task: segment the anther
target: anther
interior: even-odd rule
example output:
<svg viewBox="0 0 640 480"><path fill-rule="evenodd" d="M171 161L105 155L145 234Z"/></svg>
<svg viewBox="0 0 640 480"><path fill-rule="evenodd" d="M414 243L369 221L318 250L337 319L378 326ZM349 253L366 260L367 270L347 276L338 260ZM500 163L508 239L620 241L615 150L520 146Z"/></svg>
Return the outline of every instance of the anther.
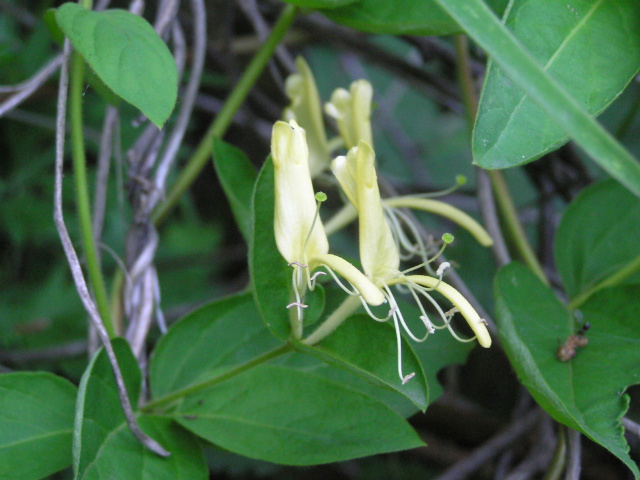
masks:
<svg viewBox="0 0 640 480"><path fill-rule="evenodd" d="M431 321L425 316L420 316L421 321L422 320L425 325L427 329L430 334L434 334L435 332L435 327Z"/></svg>
<svg viewBox="0 0 640 480"><path fill-rule="evenodd" d="M308 265L306 265L298 261L293 261L288 264L288 266L292 266L294 265L298 266L302 268L308 268Z"/></svg>
<svg viewBox="0 0 640 480"><path fill-rule="evenodd" d="M308 305L298 302L294 302L286 306L287 310L288 309L295 306L296 307L303 308L307 308L308 306Z"/></svg>
<svg viewBox="0 0 640 480"><path fill-rule="evenodd" d="M326 275L327 273L325 272L319 271L315 273L310 277L310 281L313 282L314 282L317 277L322 275Z"/></svg>
<svg viewBox="0 0 640 480"><path fill-rule="evenodd" d="M445 270L451 266L452 265L448 262L442 262L438 268L436 272L436 274L438 277L442 276Z"/></svg>
<svg viewBox="0 0 640 480"><path fill-rule="evenodd" d="M402 379L402 385L406 384L407 382L415 376L415 372L412 373L407 375Z"/></svg>
<svg viewBox="0 0 640 480"><path fill-rule="evenodd" d="M445 316L448 317L453 317L456 313L460 312L459 311L457 307L454 307L446 312L445 311Z"/></svg>

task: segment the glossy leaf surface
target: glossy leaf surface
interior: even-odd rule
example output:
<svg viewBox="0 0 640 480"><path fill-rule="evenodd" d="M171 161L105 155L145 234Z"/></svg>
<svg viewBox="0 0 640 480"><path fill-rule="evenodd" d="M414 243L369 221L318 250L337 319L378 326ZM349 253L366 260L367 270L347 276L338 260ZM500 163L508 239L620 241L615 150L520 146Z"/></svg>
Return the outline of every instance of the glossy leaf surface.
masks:
<svg viewBox="0 0 640 480"><path fill-rule="evenodd" d="M481 0L435 0L444 9L455 18L469 36L473 38L504 71L512 81L535 101L551 117L557 120L567 135L571 136L594 161L636 195L640 196L640 163L612 136L599 125L578 101L565 91L539 64ZM478 153L478 145L482 145L485 139L476 135L474 145L474 161L484 167L489 167ZM525 135L531 135L533 131L527 131ZM517 157L510 160L518 163Z"/></svg>
<svg viewBox="0 0 640 480"><path fill-rule="evenodd" d="M406 421L386 406L358 392L310 373L276 365L262 365L186 399L181 405L175 417L184 427L227 450L254 458L290 465L309 465L333 462L370 455L418 447L424 444Z"/></svg>
<svg viewBox="0 0 640 480"><path fill-rule="evenodd" d="M66 3L57 9L56 18L60 27L70 40L73 46L82 56L104 83L118 95L136 107L159 128L165 123L175 106L177 95L177 72L175 62L168 48L147 21L140 17L124 10L110 10L101 12L91 11L73 3Z"/></svg>
<svg viewBox="0 0 640 480"><path fill-rule="evenodd" d="M168 419L149 416L138 417L141 428L172 454L164 459L146 448L133 436L128 428L120 403L112 369L105 351L101 349L96 354L86 370L80 385L74 437L74 467L75 479L107 480L113 478L124 478L132 480L187 480L208 478L208 472L201 449L196 439ZM141 375L136 361L127 343L117 338L113 344L132 404L136 406L141 384Z"/></svg>
<svg viewBox="0 0 640 480"><path fill-rule="evenodd" d="M255 168L243 151L237 148L221 139L216 137L213 141L213 163L221 185L229 202L236 221L245 241L249 242L251 223L251 201L257 173Z"/></svg>
<svg viewBox="0 0 640 480"><path fill-rule="evenodd" d="M76 387L65 379L45 372L20 372L0 375L0 463L0 479L34 480L50 475L71 465L71 452L76 393Z"/></svg>
<svg viewBox="0 0 640 480"><path fill-rule="evenodd" d="M637 319L640 314L640 287L622 287L603 290L595 295L581 308L584 322L589 322L591 326L585 336L589 344L575 352L575 357L564 362L557 357L558 347L579 329L579 325L551 291L539 281L535 275L523 266L513 263L500 270L495 281L495 290L499 332L508 357L519 378L539 404L556 420L581 432L610 451L626 464L638 478L640 471L630 457L619 418L627 411L629 399L624 393L627 387L640 382L640 373L637 367L640 361L640 328Z"/></svg>
<svg viewBox="0 0 640 480"><path fill-rule="evenodd" d="M150 379L153 398L157 398L204 380L279 346L282 343L272 336L260 318L251 294L241 294L208 304L194 311L174 325L158 344L152 356L150 368Z"/></svg>
<svg viewBox="0 0 640 480"><path fill-rule="evenodd" d="M580 194L567 209L558 228L556 236L555 250L556 264L570 299L582 298L607 279L614 279L622 274L618 282L640 283L640 201L616 182L608 180L589 187ZM627 270L629 277L623 276Z"/></svg>
<svg viewBox="0 0 640 480"><path fill-rule="evenodd" d="M400 35L406 34L413 35L445 35L461 31L459 25L433 0L403 0L400 9L398 3L385 0L361 0L342 7L322 12L335 22L367 32L376 33L384 33ZM503 11L507 2L503 0L489 0L488 3L499 12Z"/></svg>
<svg viewBox="0 0 640 480"><path fill-rule="evenodd" d="M428 387L422 365L407 340L403 339L402 357L404 374L416 373L414 377L402 386L397 367L398 353L394 328L388 324L379 324L366 315L357 315L349 318L334 332L319 343L311 347L296 343L297 349L339 367L344 368L368 380L397 392L407 397L419 408L424 411L429 403Z"/></svg>
<svg viewBox="0 0 640 480"><path fill-rule="evenodd" d="M511 5L506 20L506 26L550 76L591 114L598 114L619 95L640 67L640 4L634 0L581 0L569 2L557 0L538 2L515 0ZM567 140L561 119L552 117L517 85L496 63L491 63L487 73L474 134L474 156L478 164L486 168L504 168L528 162L556 148Z"/></svg>

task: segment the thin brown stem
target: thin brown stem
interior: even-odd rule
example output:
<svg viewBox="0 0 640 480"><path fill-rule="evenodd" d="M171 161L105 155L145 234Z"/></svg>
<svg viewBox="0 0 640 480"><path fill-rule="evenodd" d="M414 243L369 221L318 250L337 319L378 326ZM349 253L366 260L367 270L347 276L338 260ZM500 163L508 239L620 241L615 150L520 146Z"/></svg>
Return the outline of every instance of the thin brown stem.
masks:
<svg viewBox="0 0 640 480"><path fill-rule="evenodd" d="M64 221L62 206L62 186L67 97L69 80L68 71L68 64L71 51L70 41L66 40L59 87L57 112L56 149L54 201L54 221L80 298L103 344L112 366L120 400L127 423L132 433L141 443L154 452L162 456L170 455L163 447L154 440L146 435L138 426L127 392L123 377L107 331L103 323L97 308L89 292L80 263Z"/></svg>

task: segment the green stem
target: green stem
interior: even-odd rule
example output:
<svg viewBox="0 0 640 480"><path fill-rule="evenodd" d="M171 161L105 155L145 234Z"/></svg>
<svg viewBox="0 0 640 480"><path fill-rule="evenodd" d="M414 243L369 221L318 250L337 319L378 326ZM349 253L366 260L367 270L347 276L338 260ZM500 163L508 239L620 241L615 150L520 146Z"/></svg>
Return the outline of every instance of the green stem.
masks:
<svg viewBox="0 0 640 480"><path fill-rule="evenodd" d="M74 53L72 57L72 68L70 82L70 104L69 108L72 144L76 200L87 271L101 318L110 337L115 337L116 333L110 318L109 304L106 289L101 271L92 231L91 212L87 182L86 163L82 125L82 111L84 62L80 54Z"/></svg>
<svg viewBox="0 0 640 480"><path fill-rule="evenodd" d="M314 345L332 333L336 329L361 306L360 297L349 295L343 302L311 335L302 341L305 345Z"/></svg>
<svg viewBox="0 0 640 480"><path fill-rule="evenodd" d="M539 278L546 285L550 284L532 248L521 224L518 218L516 209L509 192L507 184L501 172L492 169L489 173L496 198L499 207L506 227L511 236L515 246L523 261Z"/></svg>
<svg viewBox="0 0 640 480"><path fill-rule="evenodd" d="M153 217L153 222L159 226L184 193L188 189L209 159L214 138L223 136L232 121L235 114L259 77L295 18L298 10L295 5L287 5L282 12L278 20L267 39L250 63L228 98L215 120L211 125L191 158L185 167L165 200L155 211Z"/></svg>
<svg viewBox="0 0 640 480"><path fill-rule="evenodd" d="M614 273L597 284L593 287L583 292L572 300L568 305L569 309L574 310L579 307L589 299L593 294L602 289L617 285L630 276L640 270L640 256L638 256L624 267Z"/></svg>
<svg viewBox="0 0 640 480"><path fill-rule="evenodd" d="M567 453L567 436L566 431L567 427L559 424L557 439L557 443L551 463L551 464L543 480L558 480L560 478L565 466Z"/></svg>
<svg viewBox="0 0 640 480"><path fill-rule="evenodd" d="M142 411L148 413L171 404L189 395L194 394L212 387L246 371L254 367L293 350L293 347L289 344L285 344L254 358L223 373L210 378L202 382L191 385L149 402L142 409Z"/></svg>
<svg viewBox="0 0 640 480"><path fill-rule="evenodd" d="M504 177L500 171L490 170L489 174L496 199L506 228L513 240L516 249L525 263L540 279L546 285L550 284L533 250L518 218L517 212ZM463 100L470 125L474 124L477 113L477 100L470 68L466 36L458 35L455 39L456 50L458 62L458 79L463 95Z"/></svg>

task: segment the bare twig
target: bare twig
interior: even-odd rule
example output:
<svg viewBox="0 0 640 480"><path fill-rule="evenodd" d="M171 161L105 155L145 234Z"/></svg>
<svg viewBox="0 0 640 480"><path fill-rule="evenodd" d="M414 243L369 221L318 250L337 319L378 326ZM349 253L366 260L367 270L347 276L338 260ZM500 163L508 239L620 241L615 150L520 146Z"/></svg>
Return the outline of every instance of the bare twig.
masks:
<svg viewBox="0 0 640 480"><path fill-rule="evenodd" d="M269 36L270 28L267 22L261 14L256 0L238 0L238 4L252 24L260 41L263 42ZM275 53L277 58L288 71L292 72L296 70L295 64L292 57L285 47L281 44L276 49ZM281 80L275 69L272 69L272 74L276 80Z"/></svg>
<svg viewBox="0 0 640 480"><path fill-rule="evenodd" d="M156 19L154 23L154 27L157 33L163 38L165 32L171 24L175 17L177 13L180 1L178 0L164 0L161 5L161 9L159 7Z"/></svg>
<svg viewBox="0 0 640 480"><path fill-rule="evenodd" d="M96 244L101 244L102 231L106 204L107 188L113 143L114 139L114 133L118 123L119 113L115 107L109 106L107 109L104 121L98 160L98 169L94 196L93 215L93 236Z"/></svg>
<svg viewBox="0 0 640 480"><path fill-rule="evenodd" d="M640 424L637 423L633 421L626 417L622 417L622 424L627 431L639 437L640 437Z"/></svg>
<svg viewBox="0 0 640 480"><path fill-rule="evenodd" d="M147 187L133 188L131 199L134 206L134 223L131 228L127 244L130 283L125 290L125 309L130 322L126 335L137 358L142 360L145 340L155 312L161 329L165 329L163 316L160 307L160 291L154 261L155 252L158 244L158 237L150 218L151 211L163 197L167 177L175 160L193 110L200 83L206 51L206 12L203 0L190 0L194 22L193 63L189 80L185 89L177 119L161 157L156 161L160 146L159 142L145 154L141 169L132 168L140 182L147 182ZM185 57L186 46L179 25L175 22L171 31L178 35L174 37L175 56L179 59ZM156 163L155 178L150 179L152 167ZM162 137L156 137L157 143ZM168 9L171 3L166 3Z"/></svg>
<svg viewBox="0 0 640 480"><path fill-rule="evenodd" d="M157 169L155 180L156 192L163 192L169 170L175 159L179 148L182 142L187 125L192 113L199 87L206 53L206 11L202 0L191 0L194 22L194 40L193 63L189 81L185 90L177 120ZM153 209L160 198L154 197L149 206Z"/></svg>
<svg viewBox="0 0 640 480"><path fill-rule="evenodd" d="M527 480L546 470L553 456L556 443L556 438L553 429L553 423L550 417L542 415L538 424L537 435L533 444L528 454L508 475L494 477L506 480Z"/></svg>
<svg viewBox="0 0 640 480"><path fill-rule="evenodd" d="M489 440L481 447L477 449L467 458L459 462L437 478L437 480L461 480L466 478L475 471L487 462L496 456L503 450L508 447L519 438L526 434L535 426L539 419L541 414L539 410L535 409L524 416L511 423L509 427Z"/></svg>
<svg viewBox="0 0 640 480"><path fill-rule="evenodd" d="M575 430L567 428L567 458L565 476L565 480L579 480L581 471L581 456L582 451L581 446L581 433Z"/></svg>
<svg viewBox="0 0 640 480"><path fill-rule="evenodd" d="M62 63L62 55L59 55L54 58L39 71L29 79L17 85L11 86L4 86L0 87L0 93L16 92L16 93L0 103L0 117L14 108L28 98L34 92L42 86L60 67Z"/></svg>
<svg viewBox="0 0 640 480"><path fill-rule="evenodd" d="M62 188L67 92L68 88L68 61L71 49L69 40L66 40L64 50L58 97L57 113L55 179L54 208L54 220L80 298L87 312L92 323L96 329L104 346L112 366L120 400L127 423L132 433L141 443L154 452L162 456L170 455L162 446L143 432L138 425L129 399L123 377L108 334L103 324L96 306L90 294L76 253L64 221L62 206Z"/></svg>
<svg viewBox="0 0 640 480"><path fill-rule="evenodd" d="M500 267L509 263L511 260L500 226L498 217L490 179L486 171L480 168L476 168L477 178L477 184L478 188L477 195L483 220L486 227L493 240L492 250L496 264Z"/></svg>
<svg viewBox="0 0 640 480"><path fill-rule="evenodd" d="M52 347L26 350L10 350L0 351L0 361L12 363L25 363L46 361L59 360L77 357L87 353L87 341L81 340L61 345L57 345Z"/></svg>

